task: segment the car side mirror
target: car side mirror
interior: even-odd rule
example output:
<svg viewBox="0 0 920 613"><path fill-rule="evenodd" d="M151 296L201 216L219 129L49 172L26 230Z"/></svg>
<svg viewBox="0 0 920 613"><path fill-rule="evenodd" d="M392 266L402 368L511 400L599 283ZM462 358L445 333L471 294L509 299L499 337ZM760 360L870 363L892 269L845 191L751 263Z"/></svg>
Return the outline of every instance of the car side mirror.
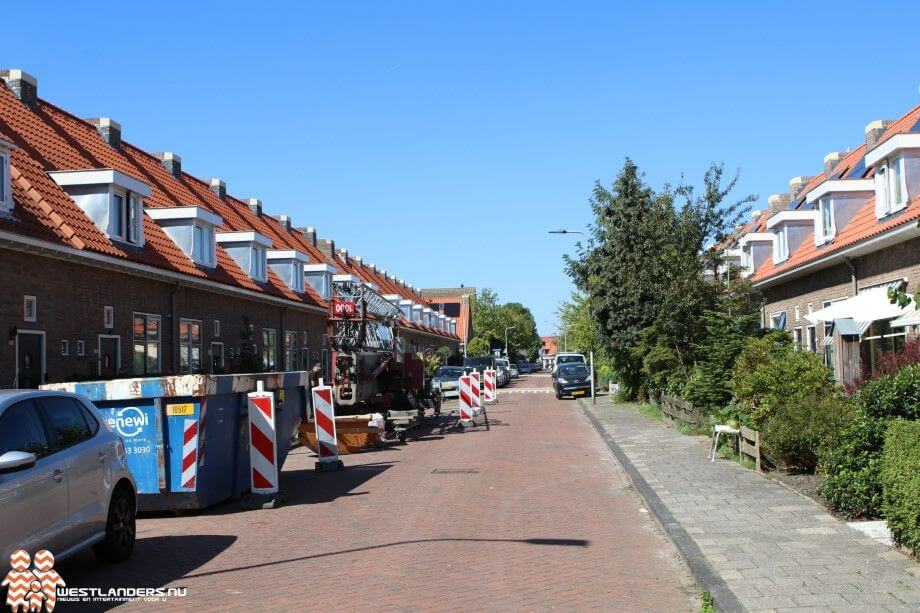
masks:
<svg viewBox="0 0 920 613"><path fill-rule="evenodd" d="M0 473L12 472L26 469L34 466L37 460L37 456L32 453L20 451L10 451L0 456Z"/></svg>

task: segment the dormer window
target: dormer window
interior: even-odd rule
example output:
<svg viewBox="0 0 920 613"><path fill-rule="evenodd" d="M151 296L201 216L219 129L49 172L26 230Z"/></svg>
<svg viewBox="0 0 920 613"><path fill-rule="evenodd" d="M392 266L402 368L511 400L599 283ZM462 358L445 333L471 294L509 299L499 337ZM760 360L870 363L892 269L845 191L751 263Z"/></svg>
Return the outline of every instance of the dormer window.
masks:
<svg viewBox="0 0 920 613"><path fill-rule="evenodd" d="M179 207L158 207L146 209L147 214L155 221L178 247L196 264L207 267L214 267L216 263L216 229L223 224L223 218L200 207L192 206L181 206Z"/></svg>
<svg viewBox="0 0 920 613"><path fill-rule="evenodd" d="M239 232L217 232L215 239L225 250L243 271L247 272L253 280L265 283L268 279L266 256L266 249L270 248L273 244L272 240L268 237L253 231L243 231Z"/></svg>
<svg viewBox="0 0 920 613"><path fill-rule="evenodd" d="M150 197L152 190L149 185L115 169L92 169L48 172L49 176L62 187L98 228L104 232L110 239L138 246L144 245L143 224L143 199Z"/></svg>
<svg viewBox="0 0 920 613"><path fill-rule="evenodd" d="M789 255L788 242L788 227L784 225L777 228L775 235L773 260L775 264L781 262L787 259Z"/></svg>
<svg viewBox="0 0 920 613"><path fill-rule="evenodd" d="M10 152L9 148L12 147L12 143L0 140L0 212L10 212L13 208L13 201L11 185L10 160Z"/></svg>
<svg viewBox="0 0 920 613"><path fill-rule="evenodd" d="M818 207L820 223L821 242L829 242L836 236L836 229L833 206L833 201L830 196L823 196L818 203Z"/></svg>
<svg viewBox="0 0 920 613"><path fill-rule="evenodd" d="M306 255L295 250L269 250L266 256L270 267L284 282L289 288L298 293L303 293L305 276L304 266L309 261Z"/></svg>
<svg viewBox="0 0 920 613"><path fill-rule="evenodd" d="M885 217L906 207L908 199L907 188L904 169L904 160L903 155L885 159L877 168L875 175L876 203L876 213L879 218Z"/></svg>
<svg viewBox="0 0 920 613"><path fill-rule="evenodd" d="M332 296L332 277L335 271L333 267L327 264L306 264L303 266L305 282L324 300L330 300Z"/></svg>

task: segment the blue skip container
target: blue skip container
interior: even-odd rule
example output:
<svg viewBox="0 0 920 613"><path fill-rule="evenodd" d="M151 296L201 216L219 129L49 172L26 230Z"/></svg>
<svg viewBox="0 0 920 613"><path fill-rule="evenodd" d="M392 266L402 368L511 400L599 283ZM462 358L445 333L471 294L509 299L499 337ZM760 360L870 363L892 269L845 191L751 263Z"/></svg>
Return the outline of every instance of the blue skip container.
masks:
<svg viewBox="0 0 920 613"><path fill-rule="evenodd" d="M256 391L258 381L275 396L277 461L279 473L287 456L292 438L305 413L308 389L308 372L291 372L225 375L186 375L85 382L46 384L41 389L78 393L92 401L112 428L124 440L128 463L138 487L139 511L172 511L202 509L221 501L241 496L250 490L250 460L247 393Z"/></svg>

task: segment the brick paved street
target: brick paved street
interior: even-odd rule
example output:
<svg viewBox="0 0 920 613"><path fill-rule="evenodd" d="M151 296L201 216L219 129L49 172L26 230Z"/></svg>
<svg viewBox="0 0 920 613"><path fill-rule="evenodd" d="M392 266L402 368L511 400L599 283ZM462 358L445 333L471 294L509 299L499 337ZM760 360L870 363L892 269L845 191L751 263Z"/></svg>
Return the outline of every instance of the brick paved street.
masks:
<svg viewBox="0 0 920 613"><path fill-rule="evenodd" d="M678 433L660 422L651 421L630 405L613 405L604 397L592 412L615 444L633 465L701 557L740 602L748 610L917 611L920 607L920 566L905 555L880 544L828 514L820 505L728 460L711 463L706 459L708 441Z"/></svg>
<svg viewBox="0 0 920 613"><path fill-rule="evenodd" d="M677 552L647 511L623 471L577 405L541 392L550 383L546 375L521 378L489 412L491 428L464 433L436 428L420 440L384 451L343 457L348 468L340 473L314 474L312 453L297 448L288 460L281 480L290 502L281 509L240 512L236 503L225 504L204 514L140 519L136 555L126 564L103 568L87 553L60 565L68 586L188 586L188 598L171 601L170 606L207 610L319 608L329 610L380 608L387 610L493 610L524 609L691 610L699 608L699 594ZM167 605L134 603L125 608L163 608Z"/></svg>

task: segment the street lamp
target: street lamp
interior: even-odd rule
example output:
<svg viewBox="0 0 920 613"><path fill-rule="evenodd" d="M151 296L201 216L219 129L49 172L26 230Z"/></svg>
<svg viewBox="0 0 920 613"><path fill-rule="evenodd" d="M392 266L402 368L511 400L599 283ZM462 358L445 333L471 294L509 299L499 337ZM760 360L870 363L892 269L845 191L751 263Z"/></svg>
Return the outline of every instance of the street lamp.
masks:
<svg viewBox="0 0 920 613"><path fill-rule="evenodd" d="M556 229L548 231L551 234L579 234L583 236L587 236L584 232L565 229Z"/></svg>
<svg viewBox="0 0 920 613"><path fill-rule="evenodd" d="M509 361L510 364L510 357L508 354L508 331L515 328L515 326L511 325L513 326L507 326L505 329L505 356Z"/></svg>

